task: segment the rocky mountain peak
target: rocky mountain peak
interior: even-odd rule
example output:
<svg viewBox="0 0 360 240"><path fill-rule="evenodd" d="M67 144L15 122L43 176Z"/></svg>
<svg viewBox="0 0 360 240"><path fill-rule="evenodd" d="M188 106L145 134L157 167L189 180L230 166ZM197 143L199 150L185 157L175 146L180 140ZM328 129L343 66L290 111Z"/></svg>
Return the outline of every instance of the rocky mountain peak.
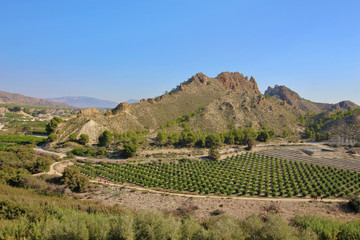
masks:
<svg viewBox="0 0 360 240"><path fill-rule="evenodd" d="M192 77L193 81L198 81L202 83L205 83L205 85L208 81L209 77L204 74L201 72L197 73L194 77L193 75L193 79Z"/></svg>
<svg viewBox="0 0 360 240"><path fill-rule="evenodd" d="M248 80L248 77L244 77L244 75L238 72L223 72L218 75L217 75L216 79L217 79L223 84L226 89L231 90L255 91L256 93L260 94L257 84L254 78L251 76L250 80Z"/></svg>
<svg viewBox="0 0 360 240"><path fill-rule="evenodd" d="M267 90L265 91L264 95L269 95L276 98L280 99L284 101L288 104L293 106L297 106L300 96L295 92L285 86L283 86L275 85L274 88L273 88L269 86Z"/></svg>

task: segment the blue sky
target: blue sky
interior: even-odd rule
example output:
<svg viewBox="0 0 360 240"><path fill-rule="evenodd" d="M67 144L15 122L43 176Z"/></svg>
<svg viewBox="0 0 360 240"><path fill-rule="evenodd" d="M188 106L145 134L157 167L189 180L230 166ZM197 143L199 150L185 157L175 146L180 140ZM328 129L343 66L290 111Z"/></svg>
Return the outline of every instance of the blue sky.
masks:
<svg viewBox="0 0 360 240"><path fill-rule="evenodd" d="M87 96L120 102L132 98L137 99L158 96L199 72L212 77L223 71L238 71L246 75L255 77L262 92L269 86L277 85L285 85L299 93L303 97L314 101L334 103L343 100L351 100L360 105L360 1L261 1L255 0L233 1L187 1L183 0L151 1L93 1L89 0L61 1L34 1L0 0L0 90L19 93L34 97Z"/></svg>

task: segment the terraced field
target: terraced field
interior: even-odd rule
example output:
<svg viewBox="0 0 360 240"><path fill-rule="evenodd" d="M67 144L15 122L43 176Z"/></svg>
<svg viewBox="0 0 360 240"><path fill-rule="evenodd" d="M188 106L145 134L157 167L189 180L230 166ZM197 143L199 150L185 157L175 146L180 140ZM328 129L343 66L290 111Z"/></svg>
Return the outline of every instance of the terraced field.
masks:
<svg viewBox="0 0 360 240"><path fill-rule="evenodd" d="M354 193L360 189L360 174L359 172L297 161L290 161L270 156L253 153L245 153L245 154L234 156L221 161L204 160L200 161L186 161L174 163L123 164L107 163L93 164L88 162L84 164L76 163L75 165L80 169L82 173L92 178L96 178L100 177L112 181L122 183L130 183L149 188L158 188L169 191L184 192L191 192L197 194L209 194L239 196L280 197L309 197L307 196L342 197Z"/></svg>
<svg viewBox="0 0 360 240"><path fill-rule="evenodd" d="M259 154L263 154L279 158L282 158L295 161L306 163L311 163L318 164L326 166L329 166L351 170L360 172L360 158L317 158L306 155L301 150L300 148L289 149L283 148L278 148L274 149L269 149L258 151Z"/></svg>

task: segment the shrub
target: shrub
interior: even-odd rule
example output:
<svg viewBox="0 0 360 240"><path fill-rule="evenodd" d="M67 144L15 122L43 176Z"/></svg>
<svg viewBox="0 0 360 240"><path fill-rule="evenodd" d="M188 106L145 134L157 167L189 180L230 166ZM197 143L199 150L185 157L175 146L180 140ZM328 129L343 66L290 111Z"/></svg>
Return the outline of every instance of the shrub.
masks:
<svg viewBox="0 0 360 240"><path fill-rule="evenodd" d="M79 143L83 145L87 144L89 141L89 136L85 134L81 134L79 137Z"/></svg>
<svg viewBox="0 0 360 240"><path fill-rule="evenodd" d="M220 154L216 147L214 146L212 146L209 150L209 158L215 160L219 160L220 158Z"/></svg>
<svg viewBox="0 0 360 240"><path fill-rule="evenodd" d="M77 135L75 133L71 133L73 134L70 134L68 139L70 140L68 141L76 142L77 140Z"/></svg>
<svg viewBox="0 0 360 240"><path fill-rule="evenodd" d="M354 197L356 198L352 198L349 202L348 205L350 208L351 209L357 213L360 213L360 198L358 197Z"/></svg>
<svg viewBox="0 0 360 240"><path fill-rule="evenodd" d="M58 137L56 134L52 133L48 136L49 141L51 142L55 141Z"/></svg>
<svg viewBox="0 0 360 240"><path fill-rule="evenodd" d="M89 182L87 178L85 176L81 175L79 170L75 168L70 167L66 167L68 168L65 168L62 179L62 182L66 185L72 190L76 192L84 192Z"/></svg>
<svg viewBox="0 0 360 240"><path fill-rule="evenodd" d="M49 121L51 122L47 124L46 127L46 132L49 134L54 132L59 123L63 122L63 120L62 119L58 117L55 117Z"/></svg>
<svg viewBox="0 0 360 240"><path fill-rule="evenodd" d="M110 144L111 144L111 143L113 139L112 133L108 130L105 130L105 131L101 133L99 137L98 138L100 147L101 146L106 146Z"/></svg>
<svg viewBox="0 0 360 240"><path fill-rule="evenodd" d="M138 146L136 145L132 142L127 142L129 143L124 143L124 148L122 152L122 155L127 158L135 156Z"/></svg>
<svg viewBox="0 0 360 240"><path fill-rule="evenodd" d="M223 215L212 224L209 225L209 229L208 230L210 235L210 239L236 239L238 240L245 239L245 235L240 225L240 221L232 217Z"/></svg>
<svg viewBox="0 0 360 240"><path fill-rule="evenodd" d="M199 208L198 206L191 204L187 205L185 205L181 206L175 210L173 214L176 216L181 217L183 217L184 218L194 214L196 210L200 209Z"/></svg>

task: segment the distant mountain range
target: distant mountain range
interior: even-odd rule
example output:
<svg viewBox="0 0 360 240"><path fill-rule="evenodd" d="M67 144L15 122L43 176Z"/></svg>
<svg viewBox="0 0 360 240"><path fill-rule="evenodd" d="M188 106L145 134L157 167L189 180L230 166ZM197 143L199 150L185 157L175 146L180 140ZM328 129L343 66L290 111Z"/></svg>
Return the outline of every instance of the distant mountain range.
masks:
<svg viewBox="0 0 360 240"><path fill-rule="evenodd" d="M89 97L82 96L76 97L78 96L72 96L68 97L50 98L46 99L48 100L63 103L70 105L77 108L94 108L92 107L99 108L108 108L110 109L115 107L120 103L118 103L111 101L98 99Z"/></svg>
<svg viewBox="0 0 360 240"><path fill-rule="evenodd" d="M101 108L112 109L116 107L119 103L111 101L82 96L78 97L77 96L42 99L30 97L15 93L11 93L3 91L0 91L0 104L20 105L25 106L49 107L64 108ZM137 103L140 101L135 99L130 99L125 102L128 103Z"/></svg>
<svg viewBox="0 0 360 240"><path fill-rule="evenodd" d="M139 100L134 99L130 99L125 102L131 104L133 103L137 103L141 101Z"/></svg>
<svg viewBox="0 0 360 240"><path fill-rule="evenodd" d="M4 104L19 105L27 106L46 107L66 108L70 108L71 106L67 104L63 103L55 102L43 99L36 98L32 97L28 97L20 94L15 93L11 93L3 91L0 91L0 104Z"/></svg>

